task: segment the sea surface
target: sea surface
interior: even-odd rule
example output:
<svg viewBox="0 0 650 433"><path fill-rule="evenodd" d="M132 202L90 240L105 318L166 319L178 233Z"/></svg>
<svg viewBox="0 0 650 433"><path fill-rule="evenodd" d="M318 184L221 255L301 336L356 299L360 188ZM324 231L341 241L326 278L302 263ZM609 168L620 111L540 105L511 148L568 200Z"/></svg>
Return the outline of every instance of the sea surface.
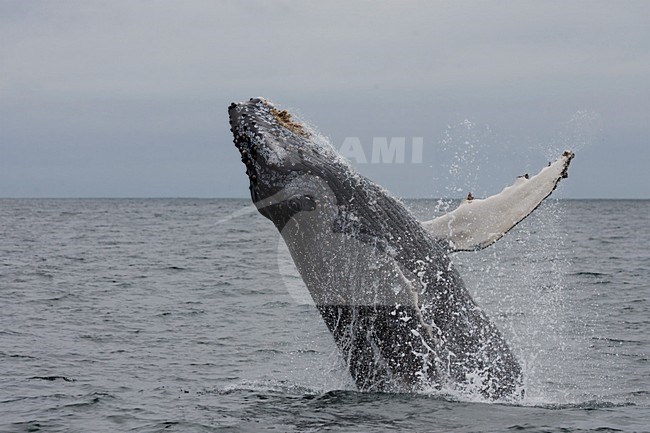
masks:
<svg viewBox="0 0 650 433"><path fill-rule="evenodd" d="M254 211L248 200L154 199L1 199L0 204L0 431L89 432L330 431L497 432L650 431L650 200L550 200L495 245L477 253L458 253L453 259L472 294L502 331L523 365L526 378L526 397L520 405L486 402L478 396L441 393L391 394L357 392L343 367L332 338L296 274L272 224ZM405 201L420 218L431 217L440 206L436 200Z"/></svg>

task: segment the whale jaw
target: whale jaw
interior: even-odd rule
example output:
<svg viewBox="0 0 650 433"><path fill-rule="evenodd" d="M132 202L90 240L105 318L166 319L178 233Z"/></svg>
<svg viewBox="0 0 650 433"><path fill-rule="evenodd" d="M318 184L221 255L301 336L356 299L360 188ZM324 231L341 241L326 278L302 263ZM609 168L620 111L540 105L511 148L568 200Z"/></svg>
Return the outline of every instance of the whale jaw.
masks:
<svg viewBox="0 0 650 433"><path fill-rule="evenodd" d="M335 182L328 186L325 179L344 179L350 176L350 168L327 141L319 136L305 124L299 121L287 111L278 109L270 102L263 98L251 98L248 102L232 103L228 108L231 130L235 145L239 151L249 179L249 188L252 200L261 214L272 221L280 230L296 212L314 207L314 197L329 200L333 195L332 190L340 190L341 182Z"/></svg>
<svg viewBox="0 0 650 433"><path fill-rule="evenodd" d="M257 204L270 197L275 195L284 188L288 179L300 168L291 162L286 148L291 131L286 128L274 114L275 109L269 102L262 98L251 98L248 102L232 103L228 108L230 124L234 139L234 143L239 151L249 179L249 185L252 201ZM270 219L268 212L260 210L263 215Z"/></svg>

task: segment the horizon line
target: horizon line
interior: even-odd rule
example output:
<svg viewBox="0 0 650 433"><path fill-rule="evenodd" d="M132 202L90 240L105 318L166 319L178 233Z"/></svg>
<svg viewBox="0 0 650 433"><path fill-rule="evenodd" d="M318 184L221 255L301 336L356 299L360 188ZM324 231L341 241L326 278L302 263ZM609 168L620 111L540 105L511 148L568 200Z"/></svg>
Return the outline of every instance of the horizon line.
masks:
<svg viewBox="0 0 650 433"><path fill-rule="evenodd" d="M106 199L104 200L137 199L143 200L160 199L215 200L250 200L250 197L229 197L225 196L219 197L193 196L0 196L0 200L70 200L74 199L99 200ZM559 197L551 199L562 201L579 200L650 200L650 197L642 198L644 197ZM397 199L404 200L461 200L465 197L396 197ZM485 197L474 197L478 199L487 198Z"/></svg>

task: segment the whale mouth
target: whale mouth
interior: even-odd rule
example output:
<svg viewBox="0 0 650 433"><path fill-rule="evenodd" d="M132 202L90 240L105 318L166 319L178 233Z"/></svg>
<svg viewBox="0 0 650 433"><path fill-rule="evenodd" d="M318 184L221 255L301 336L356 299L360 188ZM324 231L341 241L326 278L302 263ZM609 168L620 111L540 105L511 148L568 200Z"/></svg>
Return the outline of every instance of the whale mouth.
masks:
<svg viewBox="0 0 650 433"><path fill-rule="evenodd" d="M230 128L234 138L234 143L240 153L241 159L246 168L246 173L250 180L252 186L257 180L259 168L256 163L258 159L260 148L264 145L265 139L263 132L259 125L261 120L269 115L263 116L264 112L268 110L268 102L260 98L252 98L247 102L238 103L232 102L228 108Z"/></svg>

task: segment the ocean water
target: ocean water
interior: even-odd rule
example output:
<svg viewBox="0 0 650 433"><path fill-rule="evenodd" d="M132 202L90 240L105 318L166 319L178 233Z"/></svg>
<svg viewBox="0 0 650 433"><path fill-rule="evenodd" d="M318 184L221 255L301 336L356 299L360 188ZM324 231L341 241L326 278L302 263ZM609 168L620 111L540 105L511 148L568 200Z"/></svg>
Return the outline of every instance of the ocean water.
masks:
<svg viewBox="0 0 650 433"><path fill-rule="evenodd" d="M497 244L478 253L459 253L453 258L475 298L499 326L522 363L526 377L526 399L519 405L484 402L478 396L444 394L385 394L356 392L340 360L334 342L291 266L273 225L252 210L248 200L142 199L4 199L0 201L0 431L91 432L323 431L375 432L388 431L564 431L650 431L650 201L583 200L549 201ZM435 212L436 200L406 201L407 205L422 218Z"/></svg>

